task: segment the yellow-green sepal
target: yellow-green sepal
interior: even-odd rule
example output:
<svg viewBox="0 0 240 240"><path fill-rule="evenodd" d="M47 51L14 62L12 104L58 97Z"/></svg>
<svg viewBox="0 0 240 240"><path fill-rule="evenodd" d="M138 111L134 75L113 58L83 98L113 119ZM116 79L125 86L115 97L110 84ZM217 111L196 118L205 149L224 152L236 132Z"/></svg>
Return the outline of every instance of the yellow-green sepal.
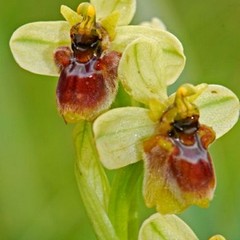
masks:
<svg viewBox="0 0 240 240"><path fill-rule="evenodd" d="M230 90L224 86L218 85L208 85L207 87L199 96L194 102L199 109L200 113L200 120L199 118L200 123L208 126L213 128L213 129L216 134L216 138L220 137L230 130L237 122L239 118L240 105L238 97Z"/></svg>
<svg viewBox="0 0 240 240"><path fill-rule="evenodd" d="M185 63L185 59L180 45L176 44L175 40L178 41L166 32L143 27L147 32L152 33L154 32L161 33L164 37L158 39L152 36L148 37L135 35L135 37L139 37L135 40L129 39L130 43L126 46L119 64L118 73L120 79L126 91L136 100L147 105L154 99L158 100L160 102L167 100L167 86L175 81L179 76L183 69ZM118 43L118 35L117 35L113 44ZM126 31L130 34L128 35L131 36L131 32ZM134 31L135 28L130 28Z"/></svg>
<svg viewBox="0 0 240 240"><path fill-rule="evenodd" d="M135 107L125 107L114 109L107 112L102 115L95 120L93 127L97 148L99 153L100 159L104 166L109 169L116 169L136 162L142 159L141 149L142 147L142 140L150 136L154 133L156 123L150 120L147 109Z"/></svg>
<svg viewBox="0 0 240 240"><path fill-rule="evenodd" d="M56 48L60 46L70 46L70 40L69 33L70 29L69 24L65 21L48 21L44 22L35 22L23 25L16 30L13 34L10 40L10 47L14 58L19 65L24 69L34 73L44 75L55 76L59 75L58 70L54 62L53 58L53 54Z"/></svg>

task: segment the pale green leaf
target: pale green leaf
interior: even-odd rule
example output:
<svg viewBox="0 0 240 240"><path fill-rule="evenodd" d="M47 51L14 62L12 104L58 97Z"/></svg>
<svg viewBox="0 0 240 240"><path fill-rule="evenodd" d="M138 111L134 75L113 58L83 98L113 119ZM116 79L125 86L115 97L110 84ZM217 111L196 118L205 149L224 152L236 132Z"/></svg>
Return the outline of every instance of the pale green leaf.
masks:
<svg viewBox="0 0 240 240"><path fill-rule="evenodd" d="M23 68L31 72L44 75L56 76L60 74L58 74L58 70L54 63L53 54L56 48L60 46L70 46L70 28L68 23L64 21L54 21L50 22L35 22L24 25L17 29L13 34L10 40L10 47L13 55L17 63Z"/></svg>
<svg viewBox="0 0 240 240"><path fill-rule="evenodd" d="M76 175L80 193L87 212L90 219L94 228L95 232L99 239L112 239L117 240L118 238L110 220L107 213L108 209L108 203L110 191L109 183L107 177L103 168L99 160L93 137L92 130L92 125L90 122L82 121L76 127L74 133L74 140L77 156L76 169Z"/></svg>
<svg viewBox="0 0 240 240"><path fill-rule="evenodd" d="M111 191L109 201L108 213L118 235L119 239L126 240L137 239L139 228L138 224L139 224L138 204L136 203L140 195L138 195L140 186L142 186L141 182L143 173L143 162L137 162L139 163L132 164L116 171L111 185Z"/></svg>
<svg viewBox="0 0 240 240"><path fill-rule="evenodd" d="M157 213L149 217L142 225L139 233L139 237L138 240L192 240L196 240L198 239L194 233L181 219L174 215L161 215Z"/></svg>
<svg viewBox="0 0 240 240"><path fill-rule="evenodd" d="M240 107L239 100L235 94L229 89L219 85L209 85L202 93L194 102L199 108L200 112L200 123L204 124L208 126L212 127L216 134L216 137L219 138L231 129L235 125L239 118L239 113Z"/></svg>
<svg viewBox="0 0 240 240"><path fill-rule="evenodd" d="M116 11L119 12L120 16L118 23L118 25L126 25L130 23L134 15L136 8L136 0L110 0L112 1L106 0L90 0L91 3L95 6L97 14L97 19L105 18L106 17L111 14L111 13Z"/></svg>
<svg viewBox="0 0 240 240"><path fill-rule="evenodd" d="M126 107L122 108L118 108L111 110L97 118L97 119L94 123L93 129L95 136L97 147L100 157L100 159L104 166L110 169L114 169L119 168L138 161L142 159L141 148L141 144L143 139L150 136L154 133L155 123L151 121L148 115L148 110L143 108L133 107Z"/></svg>
<svg viewBox="0 0 240 240"><path fill-rule="evenodd" d="M184 66L184 57L175 51L166 51L165 46L161 45L161 41L154 39L143 37L141 37L128 45L123 53L119 66L118 70L118 74L119 78L122 82L125 89L134 99L145 104L149 105L149 101L153 99L158 99L161 103L167 99L167 84L176 80L180 74Z"/></svg>

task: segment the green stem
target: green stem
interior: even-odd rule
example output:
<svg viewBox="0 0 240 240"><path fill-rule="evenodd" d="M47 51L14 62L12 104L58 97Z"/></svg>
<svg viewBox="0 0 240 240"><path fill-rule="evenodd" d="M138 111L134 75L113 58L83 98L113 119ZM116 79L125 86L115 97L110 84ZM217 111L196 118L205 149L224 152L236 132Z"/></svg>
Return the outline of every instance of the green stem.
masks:
<svg viewBox="0 0 240 240"><path fill-rule="evenodd" d="M82 121L76 127L74 133L74 141L77 154L77 158L75 170L78 185L82 200L86 209L88 216L92 223L93 227L98 239L107 240L120 240L117 236L114 228L108 216L107 212L109 196L110 189L108 180L104 170L99 160L96 148L92 131L92 124L88 122Z"/></svg>
<svg viewBox="0 0 240 240"><path fill-rule="evenodd" d="M113 181L111 195L110 193L109 208L109 215L112 222L116 230L119 239L124 240L133 240L137 239L138 233L138 219L137 206L138 180L142 173L142 163L138 163L131 165L118 170Z"/></svg>

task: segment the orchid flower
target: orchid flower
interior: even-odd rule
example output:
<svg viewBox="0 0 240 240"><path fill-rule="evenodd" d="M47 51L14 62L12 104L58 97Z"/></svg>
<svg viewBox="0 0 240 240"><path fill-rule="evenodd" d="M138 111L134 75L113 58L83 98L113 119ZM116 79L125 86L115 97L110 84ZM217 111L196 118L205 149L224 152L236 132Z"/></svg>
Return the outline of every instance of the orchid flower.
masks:
<svg viewBox="0 0 240 240"><path fill-rule="evenodd" d="M118 88L117 73L117 68L122 54L127 46L132 42L137 40L146 38L157 42L164 51L171 52L179 56L177 65L180 69L185 61L180 42L173 35L159 27L153 27L157 22L141 26L127 26L132 19L135 11L136 0L129 0L124 3L116 0L109 2L102 0L94 0L89 3L81 3L75 11L66 6L61 6L61 13L67 21L39 22L30 23L22 26L15 31L10 40L10 46L14 57L17 63L23 68L34 73L59 77L56 93L57 104L59 113L62 115L65 121L74 123L83 120L93 121L100 114L110 108L116 96Z"/></svg>
<svg viewBox="0 0 240 240"><path fill-rule="evenodd" d="M141 160L144 160L144 171L143 194L147 207L156 207L157 211L164 214L173 213L179 213L191 205L197 205L201 207L207 207L213 196L216 185L214 167L208 149L210 144L230 130L239 119L239 100L233 92L223 86L203 84L195 86L188 84L181 85L173 95L167 97L167 86L175 82L179 73L174 66L167 66L168 61L162 61L162 56L167 53L171 58L171 53L162 51L153 40L151 45L148 40L139 40L129 45L123 54L119 66L119 77L127 92L136 100L143 104L147 107L126 107L113 109L97 118L94 124L94 131L96 143L102 164L109 169L118 169Z"/></svg>

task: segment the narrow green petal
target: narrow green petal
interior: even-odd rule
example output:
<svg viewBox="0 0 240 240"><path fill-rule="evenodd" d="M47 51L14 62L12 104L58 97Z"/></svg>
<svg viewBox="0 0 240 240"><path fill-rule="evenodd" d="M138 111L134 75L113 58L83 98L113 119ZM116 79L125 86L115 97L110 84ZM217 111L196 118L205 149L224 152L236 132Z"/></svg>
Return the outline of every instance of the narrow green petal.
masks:
<svg viewBox="0 0 240 240"><path fill-rule="evenodd" d="M112 12L116 11L120 13L120 17L119 20L118 25L128 25L131 21L134 15L136 8L136 0L123 0L125 1L119 0L110 0L112 1L106 0L90 0L91 4L92 4L95 6L97 14L97 18L99 19L104 18L111 14Z"/></svg>
<svg viewBox="0 0 240 240"><path fill-rule="evenodd" d="M63 16L70 25L71 26L76 25L74 24L80 23L83 17L76 12L72 10L72 9L67 6L63 5L61 5L60 11Z"/></svg>
<svg viewBox="0 0 240 240"><path fill-rule="evenodd" d="M111 48L119 52L123 52L128 45L135 40L142 37L153 40L153 41L157 41L158 49L161 49L162 53L161 58L162 63L158 63L163 67L167 67L164 71L167 78L165 79L167 85L174 83L181 73L184 67L185 63L185 56L183 52L183 48L181 42L172 34L166 31L156 28L144 26L123 26L116 28L116 36L114 40L111 45ZM157 59L152 58L153 61L157 61Z"/></svg>
<svg viewBox="0 0 240 240"><path fill-rule="evenodd" d="M181 219L174 215L161 215L157 213L151 216L143 223L139 233L139 237L138 240L191 240L195 240L199 239L197 237L187 224L182 221Z"/></svg>
<svg viewBox="0 0 240 240"><path fill-rule="evenodd" d="M216 134L216 137L219 138L231 129L235 125L239 118L239 111L240 107L239 100L233 92L227 88L219 85L209 85L198 98L193 102L199 107L200 113L200 123L204 124L210 127L212 127Z"/></svg>
<svg viewBox="0 0 240 240"><path fill-rule="evenodd" d="M134 99L145 104L149 105L149 101L153 99L158 99L161 103L167 99L167 83L177 79L183 68L184 62L182 57L177 54L170 52L166 51L159 41L151 38L141 37L128 45L123 53L119 66L118 71L119 78L122 82L125 89Z"/></svg>
<svg viewBox="0 0 240 240"><path fill-rule="evenodd" d="M57 76L58 74L58 70L54 62L53 57L53 53L56 48L60 46L66 46L70 45L69 26L68 22L62 21L56 21L50 22L36 22L27 24L22 26L15 31L12 36L10 40L10 47L13 55L17 63L23 68L31 72L44 75Z"/></svg>
<svg viewBox="0 0 240 240"><path fill-rule="evenodd" d="M100 22L102 26L108 33L110 37L111 42L115 37L116 33L116 27L118 23L120 15L118 11L117 13L116 11L112 13L106 17L101 20Z"/></svg>
<svg viewBox="0 0 240 240"><path fill-rule="evenodd" d="M97 118L94 124L93 129L95 136L97 147L100 157L100 159L104 166L110 169L114 169L119 168L138 161L142 159L141 150L141 144L143 139L152 135L155 127L155 123L151 121L148 115L148 110L143 108L133 107L125 107L123 108L118 108L111 110Z"/></svg>

